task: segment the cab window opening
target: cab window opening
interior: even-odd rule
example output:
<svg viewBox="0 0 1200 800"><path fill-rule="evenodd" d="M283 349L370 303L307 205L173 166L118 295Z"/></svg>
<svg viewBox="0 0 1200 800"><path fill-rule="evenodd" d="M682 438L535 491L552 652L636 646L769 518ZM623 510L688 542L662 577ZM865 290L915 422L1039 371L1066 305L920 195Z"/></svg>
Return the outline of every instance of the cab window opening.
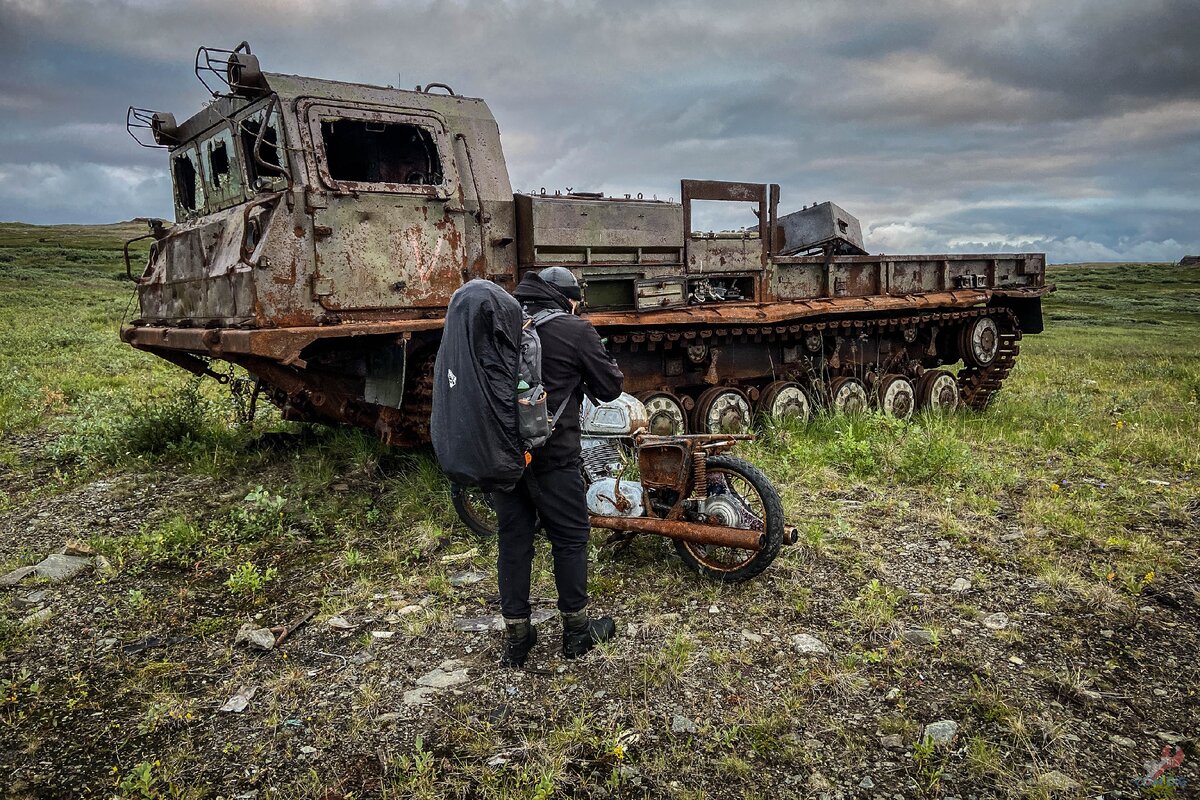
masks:
<svg viewBox="0 0 1200 800"><path fill-rule="evenodd" d="M195 163L190 152L186 152L173 157L173 169L177 198L180 206L187 211L196 211L200 204L198 200L198 177Z"/></svg>
<svg viewBox="0 0 1200 800"><path fill-rule="evenodd" d="M208 156L210 170L210 180L214 188L220 189L228 182L230 166L229 155L225 141L209 142L208 147L209 151Z"/></svg>
<svg viewBox="0 0 1200 800"><path fill-rule="evenodd" d="M443 183L444 178L442 165L432 133L419 125L342 118L320 122L330 177L337 181L437 186Z"/></svg>
<svg viewBox="0 0 1200 800"><path fill-rule="evenodd" d="M263 130L261 140L257 140L261 121L248 119L241 122L239 128L247 170L252 183L260 177L270 178L282 176L284 171L281 165L278 145L279 141L277 129L273 117ZM256 140L259 144L256 159L255 154Z"/></svg>

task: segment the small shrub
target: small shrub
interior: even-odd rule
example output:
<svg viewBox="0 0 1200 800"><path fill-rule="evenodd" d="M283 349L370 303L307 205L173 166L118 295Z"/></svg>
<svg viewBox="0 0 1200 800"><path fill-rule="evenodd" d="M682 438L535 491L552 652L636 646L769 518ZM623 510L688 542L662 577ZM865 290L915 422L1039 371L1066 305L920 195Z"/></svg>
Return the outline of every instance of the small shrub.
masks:
<svg viewBox="0 0 1200 800"><path fill-rule="evenodd" d="M232 433L219 417L212 403L201 395L199 378L190 381L173 395L165 399L143 399L127 407L110 397L92 398L70 422L71 428L47 448L49 455L58 461L75 462L97 461L112 464L131 458L165 456L184 453L195 446L212 444Z"/></svg>
<svg viewBox="0 0 1200 800"><path fill-rule="evenodd" d="M264 571L260 571L258 567L250 562L242 562L230 575L224 584L229 590L233 594L245 597L254 597L264 589L266 585L277 577L278 573L277 568L271 567Z"/></svg>

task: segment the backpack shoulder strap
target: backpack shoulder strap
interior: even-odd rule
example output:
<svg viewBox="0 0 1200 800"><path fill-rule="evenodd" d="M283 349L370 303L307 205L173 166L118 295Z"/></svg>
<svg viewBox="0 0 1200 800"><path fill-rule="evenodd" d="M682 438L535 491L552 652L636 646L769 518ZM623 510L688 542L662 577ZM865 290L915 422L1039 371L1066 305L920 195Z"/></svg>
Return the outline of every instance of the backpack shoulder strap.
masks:
<svg viewBox="0 0 1200 800"><path fill-rule="evenodd" d="M544 323L554 318L561 316L569 316L565 311L554 309L542 309L531 316L532 322L534 328L540 327Z"/></svg>

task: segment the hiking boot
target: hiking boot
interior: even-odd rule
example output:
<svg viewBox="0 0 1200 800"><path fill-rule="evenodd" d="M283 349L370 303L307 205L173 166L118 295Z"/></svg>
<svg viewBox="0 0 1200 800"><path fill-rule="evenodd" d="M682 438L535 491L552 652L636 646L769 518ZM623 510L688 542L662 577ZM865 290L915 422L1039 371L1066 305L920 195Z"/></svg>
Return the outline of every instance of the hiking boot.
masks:
<svg viewBox="0 0 1200 800"><path fill-rule="evenodd" d="M518 668L523 667L530 652L536 643L538 637L529 617L519 619L504 618L506 632L503 650L501 658L501 666Z"/></svg>
<svg viewBox="0 0 1200 800"><path fill-rule="evenodd" d="M563 655L569 659L575 659L587 653L597 644L614 638L616 634L615 621L610 617L603 617L590 621L585 610L563 615Z"/></svg>

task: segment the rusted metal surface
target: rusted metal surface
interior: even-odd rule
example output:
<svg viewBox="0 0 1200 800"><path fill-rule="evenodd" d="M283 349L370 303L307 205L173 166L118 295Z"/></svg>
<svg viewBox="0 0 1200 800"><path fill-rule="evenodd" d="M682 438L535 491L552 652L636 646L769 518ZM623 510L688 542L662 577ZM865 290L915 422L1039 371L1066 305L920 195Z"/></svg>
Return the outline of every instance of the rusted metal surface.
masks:
<svg viewBox="0 0 1200 800"><path fill-rule="evenodd" d="M338 421L369 427L390 443L420 443L427 435L431 364L448 299L465 281L484 277L512 290L523 271L554 264L572 269L585 285L588 314L622 366L628 391L656 394L691 412L709 388L737 390L752 404L767 385L784 380L801 387L816 407L836 379L853 377L867 385L888 374L915 382L925 373L959 361L963 327L977 314L994 313L1013 324L1001 334L1004 354L1016 349L1005 336L1041 331L1040 298L1048 291L1044 254L872 256L779 254L807 239L783 230L776 183L681 180L679 200L549 191L514 196L494 116L482 100L454 94L436 83L414 91L262 72L245 42L233 50L208 50L204 63L223 84L209 105L177 125L166 112L127 112L135 127L158 124L154 140L166 147L175 190L176 224L155 234L145 268L135 277L141 313L121 331L122 340L200 374L210 373L209 358L245 365L290 418ZM692 203L719 200L751 205L758 221L740 232L693 233ZM1011 366L968 367L958 374L965 403L975 408L987 404ZM840 210L830 206L829 232L840 238Z"/></svg>
<svg viewBox="0 0 1200 800"><path fill-rule="evenodd" d="M688 521L637 517L590 516L590 522L593 527L605 528L617 531L632 531L642 533L650 533L703 545L727 547L757 552L763 545L765 534L757 531L710 525Z"/></svg>

